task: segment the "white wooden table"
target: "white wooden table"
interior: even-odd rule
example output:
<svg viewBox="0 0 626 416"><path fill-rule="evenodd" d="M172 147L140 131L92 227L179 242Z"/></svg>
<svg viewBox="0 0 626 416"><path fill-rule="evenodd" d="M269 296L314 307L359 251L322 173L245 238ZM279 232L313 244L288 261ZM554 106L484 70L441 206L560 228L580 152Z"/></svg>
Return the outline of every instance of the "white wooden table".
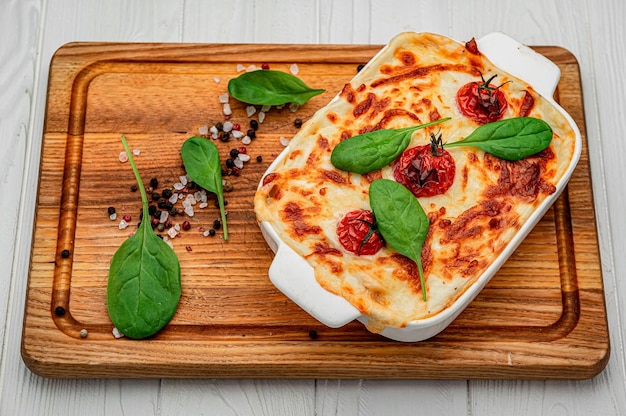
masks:
<svg viewBox="0 0 626 416"><path fill-rule="evenodd" d="M626 361L623 324L626 320L626 257L620 252L626 245L626 223L623 212L626 201L626 137L626 79L623 68L626 61L626 3L621 0L536 0L514 1L445 0L436 2L423 0L360 0L344 1L318 0L204 0L135 0L0 0L0 207L2 231L0 241L0 355L0 415L379 415L411 414L492 415L626 415ZM582 78L590 158L612 352L608 366L598 377L583 381L483 381L261 380L53 380L40 378L27 369L20 358L20 340L31 243L45 100L50 58L57 48L69 41L293 43L385 44L394 34L404 30L437 32L463 41L494 31L502 31L528 45L561 45L578 57Z"/></svg>

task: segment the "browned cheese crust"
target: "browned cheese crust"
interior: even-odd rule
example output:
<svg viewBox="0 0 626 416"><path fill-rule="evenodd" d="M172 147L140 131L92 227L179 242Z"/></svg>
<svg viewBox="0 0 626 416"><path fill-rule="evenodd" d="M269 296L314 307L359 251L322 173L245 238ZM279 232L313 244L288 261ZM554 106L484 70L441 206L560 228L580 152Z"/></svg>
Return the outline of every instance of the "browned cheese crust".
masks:
<svg viewBox="0 0 626 416"><path fill-rule="evenodd" d="M321 109L307 122L290 142L287 156L264 180L255 197L255 210L259 221L266 221L273 227L281 239L309 262L320 285L329 291L345 298L369 318L369 330L379 332L384 326L405 327L409 322L433 316L450 307L485 271L496 259L540 203L556 190L555 186L564 174L573 156L575 136L567 121L555 107L534 91L531 86L497 68L470 43L465 45L437 35L404 33L394 38L327 106ZM495 74L509 103L504 118L522 115L545 119L555 132L550 147L539 154L517 162L507 162L470 147L448 148L456 163L455 181L445 194L418 199L430 219L430 228L422 253L428 300L423 302L416 264L387 246L373 255L357 255L345 250L337 240L337 224L345 213L357 209L369 210L368 187L372 180L383 177L393 179L392 164L378 171L363 175L337 170L330 162L331 150L342 140L368 131L406 127L447 117L452 120L414 133L409 147L428 143L430 133L441 133L445 142L458 141L479 127L460 112L455 97L460 87L469 82L480 80L481 73L486 79Z"/></svg>

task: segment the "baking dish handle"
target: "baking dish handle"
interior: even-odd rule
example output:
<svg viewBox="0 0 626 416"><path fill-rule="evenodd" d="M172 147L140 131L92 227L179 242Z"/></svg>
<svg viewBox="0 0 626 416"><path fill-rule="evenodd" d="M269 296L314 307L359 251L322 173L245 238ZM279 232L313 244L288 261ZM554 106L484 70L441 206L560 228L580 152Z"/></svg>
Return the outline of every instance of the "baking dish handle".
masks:
<svg viewBox="0 0 626 416"><path fill-rule="evenodd" d="M505 34L500 32L494 32L484 36L477 40L478 48L497 67L529 83L540 94L546 98L552 99L561 75L560 68L553 62L549 59Z"/></svg>
<svg viewBox="0 0 626 416"><path fill-rule="evenodd" d="M338 328L360 317L361 313L345 299L326 290L317 282L313 269L304 258L300 256L287 245L279 240L271 226L263 221L261 228L267 241L272 241L271 247L275 254L268 272L271 282L284 294L304 310L318 320L329 327Z"/></svg>

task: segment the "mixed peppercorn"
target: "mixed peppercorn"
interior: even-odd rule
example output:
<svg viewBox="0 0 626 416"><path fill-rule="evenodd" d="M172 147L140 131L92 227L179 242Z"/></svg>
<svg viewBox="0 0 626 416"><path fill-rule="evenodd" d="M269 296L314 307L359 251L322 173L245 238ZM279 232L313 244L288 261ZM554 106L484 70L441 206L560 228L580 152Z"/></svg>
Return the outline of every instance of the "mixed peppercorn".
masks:
<svg viewBox="0 0 626 416"><path fill-rule="evenodd" d="M149 211L151 226L168 244L172 245L171 240L182 235L180 231L189 231L193 228L188 218L194 217L194 208L206 208L211 200L217 208L217 199L214 194L203 189L183 175L176 183L160 188L161 183L157 177L152 177L145 189L150 200ZM234 121L227 94L221 94L220 101L223 105L223 121L219 121L210 127L206 126L199 128L199 134L204 137L226 143L237 141L238 145L230 149L223 163L222 177L239 176L246 163L251 160L247 146L258 137L258 131L269 108L263 107L258 115L258 119L254 118L248 121L248 126L244 127L241 123ZM206 237L214 237L222 227L221 219L215 219L206 226L199 225L196 229ZM132 221L132 214L125 213L119 221L119 229L126 229ZM111 206L106 209L111 221L118 220L118 213L115 207ZM235 188L231 181L224 179L223 184L224 192L232 192ZM303 123L302 118L295 118L293 122L294 127L299 129ZM263 155L256 155L255 159L257 163L263 163ZM133 184L130 188L131 193L138 191L137 185ZM246 111L249 118L254 114L249 106ZM138 225L144 220L141 211L138 216ZM187 251L192 251L190 246L186 246ZM181 201L182 207L177 203Z"/></svg>

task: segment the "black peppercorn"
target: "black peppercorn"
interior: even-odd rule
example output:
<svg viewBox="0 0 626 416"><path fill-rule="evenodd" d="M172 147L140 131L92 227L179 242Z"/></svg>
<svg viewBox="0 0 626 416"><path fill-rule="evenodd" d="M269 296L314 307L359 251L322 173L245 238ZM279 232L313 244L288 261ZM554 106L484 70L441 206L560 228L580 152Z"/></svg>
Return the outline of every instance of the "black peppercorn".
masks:
<svg viewBox="0 0 626 416"><path fill-rule="evenodd" d="M153 202L154 201L158 201L161 197L161 193L160 195L158 192L153 192L151 197L152 197Z"/></svg>
<svg viewBox="0 0 626 416"><path fill-rule="evenodd" d="M209 236L215 236L216 234L216 233L215 229L210 229L209 232Z"/></svg>
<svg viewBox="0 0 626 416"><path fill-rule="evenodd" d="M172 195L172 191L170 189L166 189L162 191L162 197L166 199L169 199Z"/></svg>
<svg viewBox="0 0 626 416"><path fill-rule="evenodd" d="M222 141L222 142L226 142L229 141L230 137L230 133L222 131L221 130L218 134L218 139Z"/></svg>
<svg viewBox="0 0 626 416"><path fill-rule="evenodd" d="M228 169L233 169L231 168L235 167L234 160L230 158L228 159L226 159L225 164Z"/></svg>
<svg viewBox="0 0 626 416"><path fill-rule="evenodd" d="M263 160L262 156L260 155L259 154L256 158L257 162L262 162Z"/></svg>
<svg viewBox="0 0 626 416"><path fill-rule="evenodd" d="M213 228L216 229L216 230L221 228L221 221L219 220L215 220L213 223Z"/></svg>
<svg viewBox="0 0 626 416"><path fill-rule="evenodd" d="M163 198L162 198L158 200L157 204L158 208L164 209L165 207L166 209L166 205L169 201Z"/></svg>
<svg viewBox="0 0 626 416"><path fill-rule="evenodd" d="M64 249L63 251L62 249L61 256L63 258L69 258L70 254L70 251L68 249Z"/></svg>
<svg viewBox="0 0 626 416"><path fill-rule="evenodd" d="M231 149L229 153L231 158L234 159L238 157L239 153L238 149L233 149L235 148Z"/></svg>
<svg viewBox="0 0 626 416"><path fill-rule="evenodd" d="M150 186L154 189L158 187L158 179L155 177L150 179Z"/></svg>
<svg viewBox="0 0 626 416"><path fill-rule="evenodd" d="M257 129L258 131L259 123L255 120L254 119L249 122L251 128L256 131Z"/></svg>
<svg viewBox="0 0 626 416"><path fill-rule="evenodd" d="M65 315L66 311L64 307L60 306L57 306L54 311L56 315L60 317Z"/></svg>
<svg viewBox="0 0 626 416"><path fill-rule="evenodd" d="M251 139L255 139L256 137L256 133L254 129L248 129L247 133L245 134Z"/></svg>
<svg viewBox="0 0 626 416"><path fill-rule="evenodd" d="M109 215L112 215L116 213L116 211L115 207L111 206L107 209Z"/></svg>
<svg viewBox="0 0 626 416"><path fill-rule="evenodd" d="M303 124L302 119L298 118L297 117L294 121L294 125L296 128L300 128L302 125Z"/></svg>
<svg viewBox="0 0 626 416"><path fill-rule="evenodd" d="M318 338L318 334L316 330L310 330L308 334L311 339L313 339L313 340Z"/></svg>
<svg viewBox="0 0 626 416"><path fill-rule="evenodd" d="M223 131L223 123L221 122L217 122L215 125L216 129L219 131Z"/></svg>
<svg viewBox="0 0 626 416"><path fill-rule="evenodd" d="M149 215L154 216L157 210L157 207L154 205L150 205L149 208Z"/></svg>
<svg viewBox="0 0 626 416"><path fill-rule="evenodd" d="M135 192L139 189L138 188L136 184L132 184L130 188L131 192Z"/></svg>
<svg viewBox="0 0 626 416"><path fill-rule="evenodd" d="M359 64L357 67L357 72L359 72L366 66L363 64Z"/></svg>

